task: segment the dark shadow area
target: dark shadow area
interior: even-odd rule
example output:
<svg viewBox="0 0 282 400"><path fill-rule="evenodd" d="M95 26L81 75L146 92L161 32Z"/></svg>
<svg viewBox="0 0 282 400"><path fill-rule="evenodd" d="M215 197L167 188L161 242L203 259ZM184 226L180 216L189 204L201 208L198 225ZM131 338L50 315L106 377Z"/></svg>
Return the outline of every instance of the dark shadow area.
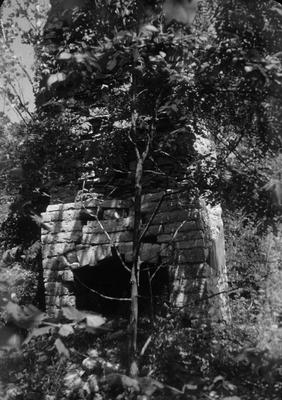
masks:
<svg viewBox="0 0 282 400"><path fill-rule="evenodd" d="M127 317L130 309L130 301L125 301L120 299L130 298L130 271L127 270L117 256L111 256L99 262L94 266L87 266L79 268L74 271L74 291L76 298L76 306L78 309L89 310L97 312L107 316L118 316ZM164 302L164 298L168 299L169 287L169 282L168 269L151 264L143 263L140 272L139 298L140 315L149 315ZM130 269L132 265L126 265Z"/></svg>

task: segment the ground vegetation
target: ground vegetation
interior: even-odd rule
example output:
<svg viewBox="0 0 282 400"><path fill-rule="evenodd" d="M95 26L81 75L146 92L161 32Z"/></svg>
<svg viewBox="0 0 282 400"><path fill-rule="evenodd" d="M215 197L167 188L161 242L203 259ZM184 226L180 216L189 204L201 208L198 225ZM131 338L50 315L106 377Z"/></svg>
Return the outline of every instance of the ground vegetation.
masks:
<svg viewBox="0 0 282 400"><path fill-rule="evenodd" d="M281 100L281 41L277 32L281 29L282 9L275 1L200 1L195 15L195 1L142 2L130 0L104 2L98 0L65 10L51 8L44 30L24 32L24 40L34 43L37 54L36 85L37 110L16 127L8 126L1 138L19 169L8 175L11 187L20 186L7 218L2 227L5 266L19 263L28 276L20 283L13 284L17 289L15 303L8 303L3 313L5 345L13 352L5 355L4 362L10 366L1 378L5 398L31 399L44 396L48 399L200 399L204 398L237 399L281 398L281 360L267 343L263 318L276 323L268 310L269 280L270 273L266 246L268 234L276 234L282 202L278 151L281 145L279 108ZM82 201L95 193L109 197L133 195L135 201L134 252L131 280L131 317L129 326L125 320L100 321L97 316L80 314L77 310L65 310L61 320L51 321L34 307L43 305L40 296L40 214L50 201L65 201L75 192ZM190 189L191 197L201 195L212 204L221 200L225 213L227 259L230 287L229 300L232 311L232 327L214 320L196 325L168 307L156 316L154 324L138 315L138 276L140 240L141 194L150 190L152 183L160 188L177 190ZM130 336L130 371L123 356ZM25 112L25 105L17 103L18 111ZM25 3L18 11L28 15ZM272 283L277 294L280 289ZM274 333L269 329L268 338ZM279 335L279 323L275 332Z"/></svg>

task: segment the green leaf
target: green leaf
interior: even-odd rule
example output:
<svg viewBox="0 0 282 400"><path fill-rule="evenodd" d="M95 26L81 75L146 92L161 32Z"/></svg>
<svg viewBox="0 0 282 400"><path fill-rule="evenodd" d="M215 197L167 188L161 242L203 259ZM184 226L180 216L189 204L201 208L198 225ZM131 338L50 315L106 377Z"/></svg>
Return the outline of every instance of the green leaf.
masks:
<svg viewBox="0 0 282 400"><path fill-rule="evenodd" d="M19 306L19 305L12 302L8 302L7 306L6 304L7 321L11 321L20 328L24 329L28 329L33 328L39 324L44 318L45 314L34 306L32 305L28 305L24 307Z"/></svg>
<svg viewBox="0 0 282 400"><path fill-rule="evenodd" d="M64 324L59 330L59 332L58 332L60 336L66 337L74 333L74 330L72 325L70 324Z"/></svg>
<svg viewBox="0 0 282 400"><path fill-rule="evenodd" d="M241 400L241 398L237 396L227 396L229 397L225 397L221 400Z"/></svg>
<svg viewBox="0 0 282 400"><path fill-rule="evenodd" d="M30 337L34 337L43 336L43 335L51 333L54 329L56 327L50 326L43 326L45 327L36 328L31 332ZM26 340L25 343L27 342Z"/></svg>
<svg viewBox="0 0 282 400"><path fill-rule="evenodd" d="M282 7L281 9L279 5L279 7L277 6L273 6L275 7L271 7L271 10L277 12L281 17L282 15Z"/></svg>
<svg viewBox="0 0 282 400"><path fill-rule="evenodd" d="M65 356L67 358L71 357L70 356L70 355L69 351L61 340L61 339L57 338L59 339L56 339L55 343L54 343L57 350L59 354Z"/></svg>
<svg viewBox="0 0 282 400"><path fill-rule="evenodd" d="M62 54L61 52L58 58L60 60L69 60L73 57L72 56L70 53L66 52L62 52Z"/></svg>
<svg viewBox="0 0 282 400"><path fill-rule="evenodd" d="M83 320L85 317L85 313L80 312L80 311L73 307L69 306L65 307L62 307L62 313L65 318L71 321L75 321L77 322Z"/></svg>
<svg viewBox="0 0 282 400"><path fill-rule="evenodd" d="M95 328L99 327L104 324L105 324L106 320L104 317L97 315L88 315L86 318L86 327Z"/></svg>
<svg viewBox="0 0 282 400"><path fill-rule="evenodd" d="M144 26L143 25L142 30L146 30L152 32L159 32L158 28L151 24L148 24Z"/></svg>
<svg viewBox="0 0 282 400"><path fill-rule="evenodd" d="M65 73L59 72L60 73L52 74L50 75L47 81L47 87L49 88L54 84L56 83L65 81L67 77Z"/></svg>
<svg viewBox="0 0 282 400"><path fill-rule="evenodd" d="M9 327L5 326L1 328L0 329L0 348L5 349L18 349L21 345L22 344L24 339L23 335L19 333L18 329L15 327Z"/></svg>
<svg viewBox="0 0 282 400"><path fill-rule="evenodd" d="M107 68L110 72L111 71L116 67L117 63L117 62L116 58L114 58L110 60L107 64Z"/></svg>

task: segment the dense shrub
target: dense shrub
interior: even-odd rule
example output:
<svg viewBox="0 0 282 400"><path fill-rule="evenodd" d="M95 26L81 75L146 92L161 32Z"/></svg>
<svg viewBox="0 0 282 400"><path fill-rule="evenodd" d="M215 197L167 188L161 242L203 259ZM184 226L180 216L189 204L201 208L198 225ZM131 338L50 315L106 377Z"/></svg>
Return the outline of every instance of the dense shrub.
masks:
<svg viewBox="0 0 282 400"><path fill-rule="evenodd" d="M238 324L251 323L255 323L257 316L264 305L265 295L266 280L268 273L268 265L265 252L265 240L266 234L256 220L242 210L237 210L236 213L225 210L224 215L225 242L226 254L226 260L228 271L229 286L231 291L229 296L232 309L233 321Z"/></svg>

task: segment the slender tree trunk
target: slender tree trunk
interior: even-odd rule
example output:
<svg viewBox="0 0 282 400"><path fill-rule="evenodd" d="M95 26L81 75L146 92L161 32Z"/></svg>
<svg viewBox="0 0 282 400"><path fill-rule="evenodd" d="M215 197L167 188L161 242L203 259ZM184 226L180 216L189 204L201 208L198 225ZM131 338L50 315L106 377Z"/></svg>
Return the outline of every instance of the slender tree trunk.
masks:
<svg viewBox="0 0 282 400"><path fill-rule="evenodd" d="M138 373L137 346L138 324L138 289L139 283L140 263L139 249L140 251L140 240L139 242L141 219L141 206L142 186L143 166L143 162L142 158L138 157L137 162L135 174L135 186L134 219L133 246L133 263L131 275L131 304L130 327L130 343L129 347L130 355L130 375L135 377Z"/></svg>
<svg viewBox="0 0 282 400"><path fill-rule="evenodd" d="M155 317L154 308L154 302L152 286L152 280L149 269L147 272L148 276L149 293L150 301L150 314L151 324L153 327Z"/></svg>

